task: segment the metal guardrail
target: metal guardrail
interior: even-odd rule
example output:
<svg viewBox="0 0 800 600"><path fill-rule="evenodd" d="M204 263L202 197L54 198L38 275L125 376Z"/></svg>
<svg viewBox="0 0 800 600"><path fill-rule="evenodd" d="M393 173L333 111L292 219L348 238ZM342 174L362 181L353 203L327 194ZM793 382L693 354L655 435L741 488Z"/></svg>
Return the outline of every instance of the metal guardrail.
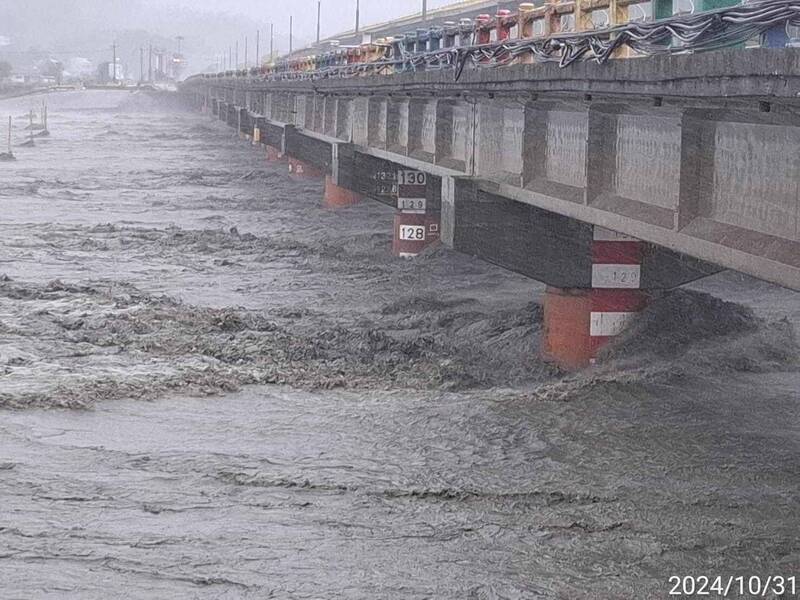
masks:
<svg viewBox="0 0 800 600"><path fill-rule="evenodd" d="M757 0L738 6L644 22L630 21L620 25L595 30L558 32L537 36L537 21L544 20L546 29L555 27L557 15L559 27L563 24L565 14L574 14L577 4L571 1L572 13L557 11L567 3L552 4L537 8L530 4L520 5L520 12L500 11L494 19L486 14L469 23L461 23L452 28L418 31L413 35L374 43L247 70L195 76L202 79L245 78L272 81L295 81L451 69L457 80L465 68L489 68L512 64L540 62L556 62L563 68L583 59L604 63L615 57L699 52L741 45L755 38L766 38L768 34L785 40L783 46L793 46L789 31L800 30L800 0ZM457 45L459 36L464 45Z"/></svg>

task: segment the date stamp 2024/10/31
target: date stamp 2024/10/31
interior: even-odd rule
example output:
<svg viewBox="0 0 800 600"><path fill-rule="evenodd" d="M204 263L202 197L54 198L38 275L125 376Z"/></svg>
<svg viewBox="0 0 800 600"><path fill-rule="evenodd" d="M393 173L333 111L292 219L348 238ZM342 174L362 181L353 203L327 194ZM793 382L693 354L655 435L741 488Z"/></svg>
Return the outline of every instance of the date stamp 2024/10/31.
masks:
<svg viewBox="0 0 800 600"><path fill-rule="evenodd" d="M732 598L793 598L798 597L798 577L794 575L745 576L701 575L692 575L682 576L674 575L669 577L669 596L674 597L700 598L705 597Z"/></svg>

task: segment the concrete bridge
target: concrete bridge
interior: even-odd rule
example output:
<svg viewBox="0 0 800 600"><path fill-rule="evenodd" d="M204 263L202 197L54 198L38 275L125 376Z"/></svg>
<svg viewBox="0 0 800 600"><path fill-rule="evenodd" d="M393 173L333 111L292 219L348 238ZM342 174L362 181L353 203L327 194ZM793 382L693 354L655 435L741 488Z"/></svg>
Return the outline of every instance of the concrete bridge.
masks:
<svg viewBox="0 0 800 600"><path fill-rule="evenodd" d="M495 68L468 68L456 79L451 68L379 75L275 78L258 75L198 77L185 83L181 92L194 107L210 112L265 148L267 160L286 160L291 175L326 177L325 204L341 208L369 197L396 207L394 253L410 257L436 241L546 283L544 354L571 368L592 362L600 346L619 333L652 296L727 267L800 291L800 49L735 48L714 52L578 62L565 69L552 62L518 62Z"/></svg>

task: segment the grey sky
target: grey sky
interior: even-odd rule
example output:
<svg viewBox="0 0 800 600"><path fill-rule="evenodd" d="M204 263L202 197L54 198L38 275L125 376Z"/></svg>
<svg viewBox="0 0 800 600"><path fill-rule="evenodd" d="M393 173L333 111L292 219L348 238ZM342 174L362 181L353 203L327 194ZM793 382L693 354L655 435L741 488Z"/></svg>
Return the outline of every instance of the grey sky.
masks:
<svg viewBox="0 0 800 600"><path fill-rule="evenodd" d="M254 0L146 0L150 4L156 6L190 7L210 13L226 13L243 15L254 21L268 22L273 21L283 29L288 28L288 16L293 14L297 33L302 37L309 38L315 36L317 0L272 1ZM361 24L369 24L421 10L422 0L361 0ZM354 23L356 0L322 0L322 33L330 35L353 27ZM453 3L455 0L428 0L428 7L433 8Z"/></svg>
<svg viewBox="0 0 800 600"><path fill-rule="evenodd" d="M239 40L241 62L244 57L244 37L248 36L250 62L254 61L255 33L260 29L262 55L267 52L269 23L274 22L276 51L285 51L288 47L288 15L293 14L295 48L315 38L317 0L274 1L264 0L0 0L0 40L11 39L12 46L0 46L0 57L13 58L33 47L58 53L59 58L77 54L95 60L103 60L114 40L119 43L119 56L138 71L140 47L153 40L165 48L176 45L175 38L181 35L191 71L201 70L214 63L216 56L229 50ZM421 10L421 0L361 0L361 24L367 25ZM353 28L356 0L322 0L322 37ZM429 9L449 4L453 0L428 0Z"/></svg>

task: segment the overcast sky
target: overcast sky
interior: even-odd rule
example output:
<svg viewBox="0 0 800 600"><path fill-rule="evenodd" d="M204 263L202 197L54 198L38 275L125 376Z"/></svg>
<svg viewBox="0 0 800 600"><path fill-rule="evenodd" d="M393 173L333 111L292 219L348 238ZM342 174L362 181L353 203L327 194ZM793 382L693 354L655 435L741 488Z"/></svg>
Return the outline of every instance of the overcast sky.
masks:
<svg viewBox="0 0 800 600"><path fill-rule="evenodd" d="M276 51L288 50L289 15L294 15L294 48L315 39L317 0L0 0L0 56L13 59L16 53L35 47L64 56L78 54L99 61L116 40L119 45L119 57L138 68L139 48L151 39L165 47L173 43L177 36L184 37L183 46L192 71L204 69L238 40L240 44L240 60L244 58L244 36L249 36L249 61L253 62L256 31L261 29L261 54L268 52L269 23L274 23ZM422 0L361 0L361 22L363 26L420 11ZM353 28L356 0L322 0L322 38ZM451 4L453 0L428 0L429 9Z"/></svg>
<svg viewBox="0 0 800 600"><path fill-rule="evenodd" d="M315 37L316 23L317 0L270 1L265 0L146 0L150 5L190 7L211 13L220 12L243 15L253 21L266 22L274 21L277 27L288 28L289 15L293 14L297 34L307 39ZM422 0L360 0L361 8L361 23L367 25L421 10ZM354 26L356 0L322 0L322 14L321 27L323 37L351 28ZM429 9L450 4L455 0L428 0Z"/></svg>

